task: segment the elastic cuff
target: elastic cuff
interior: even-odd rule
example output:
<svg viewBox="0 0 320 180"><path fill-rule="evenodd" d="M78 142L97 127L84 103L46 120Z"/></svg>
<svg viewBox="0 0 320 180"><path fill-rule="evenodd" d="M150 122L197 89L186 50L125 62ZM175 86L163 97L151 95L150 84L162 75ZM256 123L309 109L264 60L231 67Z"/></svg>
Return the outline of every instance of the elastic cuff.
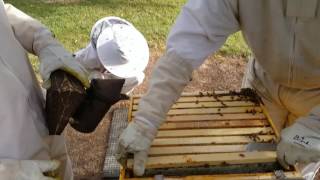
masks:
<svg viewBox="0 0 320 180"><path fill-rule="evenodd" d="M54 44L50 45L46 47L41 50L41 54L48 55L47 53L48 53L55 56L56 57L60 59L68 58L72 57L72 54L66 51L64 47L62 45L58 44Z"/></svg>

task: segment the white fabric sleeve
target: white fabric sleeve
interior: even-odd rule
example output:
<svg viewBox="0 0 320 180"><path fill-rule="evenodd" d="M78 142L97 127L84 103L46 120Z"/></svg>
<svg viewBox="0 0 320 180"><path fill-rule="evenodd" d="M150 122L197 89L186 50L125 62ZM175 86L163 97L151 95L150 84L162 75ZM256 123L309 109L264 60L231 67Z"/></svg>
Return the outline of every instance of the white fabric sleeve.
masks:
<svg viewBox="0 0 320 180"><path fill-rule="evenodd" d="M173 53L169 53L164 55L161 59L159 59L153 71L151 76L148 90L146 94L141 99L139 103L139 107L136 113L135 117L134 122L142 127L148 127L149 131L157 132L156 131L165 120L166 115L170 108L176 101L180 96L185 86L191 81L192 75L193 70L191 65L184 59Z"/></svg>
<svg viewBox="0 0 320 180"><path fill-rule="evenodd" d="M85 48L81 49L78 51L74 53L75 57L75 59L79 62L88 70L104 69L101 63L100 62L96 49L92 46L92 43L89 43Z"/></svg>
<svg viewBox="0 0 320 180"><path fill-rule="evenodd" d="M27 51L36 55L39 55L40 51L44 48L52 44L56 45L59 44L54 38L52 34L48 29L47 27L46 27L38 21L16 8L10 4L5 4L5 8L9 22L13 30L14 34L16 38L19 42Z"/></svg>
<svg viewBox="0 0 320 180"><path fill-rule="evenodd" d="M192 62L188 62L193 66L194 70L201 65L208 56L220 48L226 40L229 35L238 31L239 29L239 23L237 17L237 0L189 0L183 8L172 29L167 40L167 52L170 53L172 52L180 56L181 58L190 60Z"/></svg>
<svg viewBox="0 0 320 180"><path fill-rule="evenodd" d="M150 131L156 131L165 120L166 115L172 105L179 97L185 87L191 79L193 70L203 63L205 58L221 46L229 35L239 30L239 24L237 20L237 0L190 0L184 7L169 35L167 45L167 52L157 63L152 74L147 94L141 98L138 110L135 117L134 122L141 126L147 126Z"/></svg>

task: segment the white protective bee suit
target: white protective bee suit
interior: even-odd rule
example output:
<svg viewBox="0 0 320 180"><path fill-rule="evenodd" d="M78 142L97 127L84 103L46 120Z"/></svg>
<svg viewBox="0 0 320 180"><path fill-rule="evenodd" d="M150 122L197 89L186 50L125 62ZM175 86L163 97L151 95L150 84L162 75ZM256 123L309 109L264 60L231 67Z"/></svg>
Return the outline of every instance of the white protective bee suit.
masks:
<svg viewBox="0 0 320 180"><path fill-rule="evenodd" d="M86 47L86 48L80 50L75 53L75 58L90 72L89 79L125 79L125 81L121 91L122 94L130 94L133 90L136 87L142 83L145 76L143 72L148 63L149 57L149 50L147 42L143 35L129 22L121 18L112 16L108 17L105 17L97 21L92 28L90 36L90 41Z"/></svg>
<svg viewBox="0 0 320 180"><path fill-rule="evenodd" d="M29 52L39 56L41 63L40 71L47 87L50 85L49 77L51 72L57 69L62 69L71 73L77 77L86 85L88 85L86 73L80 65L76 61L72 61L72 55L64 50L64 49L52 36L50 32L47 28L37 21L10 5L5 4L0 0L0 87L0 174L0 179L33 179L37 180L48 178L43 176L42 171L53 170L60 165L60 179L73 179L71 168L65 147L65 142L63 136L48 136L48 131L46 127L44 116L44 101L43 96L33 70L28 59L27 52ZM59 160L57 161L32 161L34 160Z"/></svg>
<svg viewBox="0 0 320 180"><path fill-rule="evenodd" d="M167 52L158 62L153 72L147 94L142 98L134 120L120 136L118 158L121 163L128 152L134 153L134 173L141 176L144 171L144 165L150 145L172 104L179 98L180 94L192 77L192 71L198 68L208 56L221 47L229 35L241 30L248 45L252 50L254 58L249 63L243 86L254 88L262 97L279 132L286 126L290 126L281 133L281 140L278 146L278 155L279 161L283 166L292 165L297 162L302 163L317 162L320 158L320 50L320 19L319 15L320 7L320 1L316 0L222 0L189 0L183 8L170 32L167 43ZM313 173L304 172L306 178L313 179Z"/></svg>

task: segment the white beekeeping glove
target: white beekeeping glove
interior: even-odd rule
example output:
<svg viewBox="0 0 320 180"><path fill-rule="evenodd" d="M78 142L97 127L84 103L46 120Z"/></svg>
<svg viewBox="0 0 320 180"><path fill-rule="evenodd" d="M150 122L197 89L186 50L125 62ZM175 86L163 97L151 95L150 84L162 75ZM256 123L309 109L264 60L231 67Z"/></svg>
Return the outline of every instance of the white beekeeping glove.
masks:
<svg viewBox="0 0 320 180"><path fill-rule="evenodd" d="M46 42L48 45L42 48L38 51L38 55L40 60L40 73L42 77L44 82L43 87L48 89L50 86L50 74L54 71L60 69L65 71L69 73L75 77L82 82L85 87L89 87L89 80L88 78L89 74L85 68L79 62L75 60L71 53L67 52L61 44L53 38L49 38L46 40L51 42ZM45 29L35 35L35 39L44 39L45 36L50 37L51 32Z"/></svg>
<svg viewBox="0 0 320 180"><path fill-rule="evenodd" d="M24 48L29 52L34 54L38 56L41 62L40 65L40 73L44 81L43 87L49 88L50 84L49 78L51 73L56 70L60 69L65 71L69 73L77 78L82 82L84 86L89 87L88 73L86 71L79 62L75 61L71 53L67 52L59 42L54 38L52 33L42 24L36 20L9 4L6 4L5 7L7 16L15 36L15 37Z"/></svg>
<svg viewBox="0 0 320 180"><path fill-rule="evenodd" d="M132 153L134 156L134 164L133 166L134 174L139 176L143 175L145 168L145 164L147 160L149 149L152 142L156 135L157 130L155 129L151 129L151 128L139 123L131 122L121 135L119 139L119 142L117 151L117 155L116 157L119 163L125 166L126 160L128 153Z"/></svg>
<svg viewBox="0 0 320 180"><path fill-rule="evenodd" d="M45 176L43 173L57 170L60 164L59 161L53 160L21 160L5 159L1 159L0 162L0 179L7 180L55 180L55 178Z"/></svg>
<svg viewBox="0 0 320 180"><path fill-rule="evenodd" d="M299 118L295 124L282 130L280 143L278 144L277 151L278 160L283 167L288 169L290 165L294 165L297 163L305 163L316 162L320 160L320 117L312 113L308 116Z"/></svg>
<svg viewBox="0 0 320 180"><path fill-rule="evenodd" d="M145 168L145 164L147 160L147 157L150 146L157 133L157 131L160 126L165 120L166 114L174 103L179 98L181 93L192 77L193 67L188 63L189 61L180 57L172 53L166 55L160 59L154 69L151 77L148 91L146 95L142 97L139 103L139 107L134 119L124 131L121 135L119 141L117 159L123 166L128 153L134 153L134 174L139 176L143 175Z"/></svg>

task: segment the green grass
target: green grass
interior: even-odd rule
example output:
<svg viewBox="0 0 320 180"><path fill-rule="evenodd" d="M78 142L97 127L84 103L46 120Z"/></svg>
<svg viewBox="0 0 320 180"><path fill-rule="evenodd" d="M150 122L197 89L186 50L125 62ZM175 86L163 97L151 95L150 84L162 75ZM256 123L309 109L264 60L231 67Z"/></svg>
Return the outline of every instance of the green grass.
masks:
<svg viewBox="0 0 320 180"><path fill-rule="evenodd" d="M185 0L114 0L84 0L79 3L67 4L49 4L39 0L7 0L6 2L13 4L18 8L38 19L52 30L60 41L69 49L73 51L85 46L88 41L91 28L96 21L101 18L107 16L118 16L128 20L136 26L146 37L151 47L163 46L167 34L169 29Z"/></svg>
<svg viewBox="0 0 320 180"><path fill-rule="evenodd" d="M52 30L58 39L63 43L65 47L71 51L75 51L86 46L91 28L96 21L101 18L107 16L118 16L126 19L131 22L144 34L148 41L149 45L152 49L164 49L166 37L170 28L173 23L175 18L179 12L181 7L187 0L83 0L77 3L64 4L58 3L43 3L47 0L8 0L5 2L10 3L37 19L38 19ZM225 55L247 56L249 51L243 40L241 35L239 33L230 37L227 42L219 52L220 54Z"/></svg>
<svg viewBox="0 0 320 180"><path fill-rule="evenodd" d="M224 45L219 51L218 53L222 55L231 56L236 56L247 57L249 56L251 52L244 40L242 34L239 32L229 37Z"/></svg>

